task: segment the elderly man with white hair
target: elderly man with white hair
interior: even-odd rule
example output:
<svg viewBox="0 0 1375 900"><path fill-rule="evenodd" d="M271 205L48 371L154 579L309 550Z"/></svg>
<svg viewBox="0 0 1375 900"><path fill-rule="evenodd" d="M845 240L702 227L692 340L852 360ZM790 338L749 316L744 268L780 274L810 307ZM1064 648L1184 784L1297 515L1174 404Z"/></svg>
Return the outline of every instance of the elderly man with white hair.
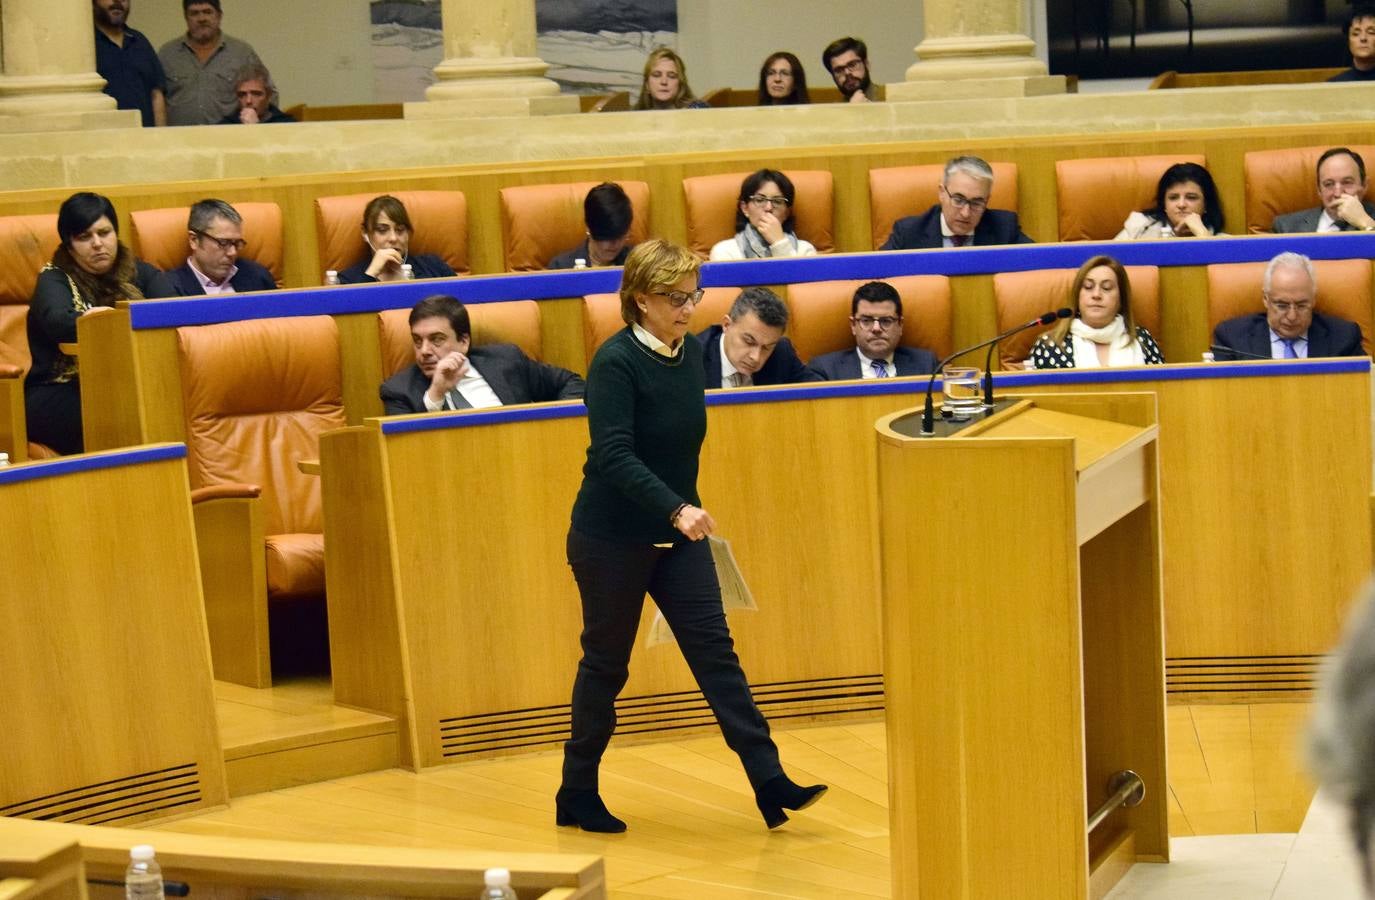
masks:
<svg viewBox="0 0 1375 900"><path fill-rule="evenodd" d="M1262 284L1263 311L1227 320L1217 325L1213 337L1214 351L1218 360L1253 359L1293 359L1365 355L1360 329L1353 322L1316 312L1316 274L1309 258L1298 253L1284 252L1271 259L1266 268Z"/></svg>
<svg viewBox="0 0 1375 900"><path fill-rule="evenodd" d="M987 208L995 174L990 165L977 156L959 156L947 162L938 191L937 203L922 214L899 219L881 250L903 250L1033 243L1032 239L1022 232L1016 212Z"/></svg>

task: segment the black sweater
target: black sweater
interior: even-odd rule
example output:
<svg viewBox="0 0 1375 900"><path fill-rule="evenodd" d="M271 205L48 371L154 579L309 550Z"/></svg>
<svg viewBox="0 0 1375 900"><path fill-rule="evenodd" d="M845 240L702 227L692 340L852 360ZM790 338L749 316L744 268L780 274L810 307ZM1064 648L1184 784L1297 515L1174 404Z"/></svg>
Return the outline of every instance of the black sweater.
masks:
<svg viewBox="0 0 1375 900"><path fill-rule="evenodd" d="M573 508L571 525L580 533L607 540L664 544L681 537L668 518L681 503L700 505L696 484L700 449L706 433L705 382L700 343L688 333L674 357L661 357L634 337L628 326L604 343L591 362L585 396L590 436L584 479Z"/></svg>

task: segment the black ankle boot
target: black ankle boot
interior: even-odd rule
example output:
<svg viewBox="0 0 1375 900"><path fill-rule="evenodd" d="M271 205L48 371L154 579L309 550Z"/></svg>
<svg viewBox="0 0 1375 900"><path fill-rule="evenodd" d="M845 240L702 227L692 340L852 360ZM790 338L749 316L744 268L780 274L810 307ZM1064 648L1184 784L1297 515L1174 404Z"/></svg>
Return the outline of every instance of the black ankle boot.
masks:
<svg viewBox="0 0 1375 900"><path fill-rule="evenodd" d="M781 774L765 782L756 792L756 803L769 829L776 828L788 821L788 817L782 810L801 810L813 804L827 791L828 786L820 784L804 787L793 782L785 775Z"/></svg>
<svg viewBox="0 0 1375 900"><path fill-rule="evenodd" d="M560 789L556 795L556 822L558 826L576 825L585 831L603 833L621 833L626 831L627 827L625 822L611 814L596 791L568 791Z"/></svg>

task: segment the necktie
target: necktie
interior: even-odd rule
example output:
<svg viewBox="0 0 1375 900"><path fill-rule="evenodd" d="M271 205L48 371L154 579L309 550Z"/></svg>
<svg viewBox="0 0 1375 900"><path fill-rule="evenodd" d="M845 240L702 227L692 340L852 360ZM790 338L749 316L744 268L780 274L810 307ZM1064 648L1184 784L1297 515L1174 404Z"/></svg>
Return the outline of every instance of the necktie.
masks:
<svg viewBox="0 0 1375 900"><path fill-rule="evenodd" d="M752 380L750 376L744 373L738 371L731 374L730 378L732 387L738 387L751 386Z"/></svg>
<svg viewBox="0 0 1375 900"><path fill-rule="evenodd" d="M969 240L970 235L960 235L956 234L951 236L950 240L953 247L962 247L967 245Z"/></svg>
<svg viewBox="0 0 1375 900"><path fill-rule="evenodd" d="M889 377L888 371L885 363L881 360L871 360L870 364L875 378L885 378Z"/></svg>
<svg viewBox="0 0 1375 900"><path fill-rule="evenodd" d="M445 396L453 410L469 409L473 408L471 404L457 388L453 388Z"/></svg>
<svg viewBox="0 0 1375 900"><path fill-rule="evenodd" d="M1281 342L1284 346L1284 354L1282 358L1287 359L1294 359L1298 358L1294 347L1294 340L1290 339L1281 339Z"/></svg>

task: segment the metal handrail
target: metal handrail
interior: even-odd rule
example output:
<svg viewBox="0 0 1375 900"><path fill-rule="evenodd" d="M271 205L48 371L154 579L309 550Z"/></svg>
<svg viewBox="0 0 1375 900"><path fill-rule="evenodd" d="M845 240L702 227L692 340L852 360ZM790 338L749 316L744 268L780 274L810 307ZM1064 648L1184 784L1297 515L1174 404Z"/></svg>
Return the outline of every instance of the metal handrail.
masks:
<svg viewBox="0 0 1375 900"><path fill-rule="evenodd" d="M1087 829L1091 832L1112 812L1121 806L1134 807L1140 804L1144 798L1145 792L1144 783L1139 775L1131 770L1122 770L1110 777L1107 787L1110 795L1106 801L1088 817Z"/></svg>

